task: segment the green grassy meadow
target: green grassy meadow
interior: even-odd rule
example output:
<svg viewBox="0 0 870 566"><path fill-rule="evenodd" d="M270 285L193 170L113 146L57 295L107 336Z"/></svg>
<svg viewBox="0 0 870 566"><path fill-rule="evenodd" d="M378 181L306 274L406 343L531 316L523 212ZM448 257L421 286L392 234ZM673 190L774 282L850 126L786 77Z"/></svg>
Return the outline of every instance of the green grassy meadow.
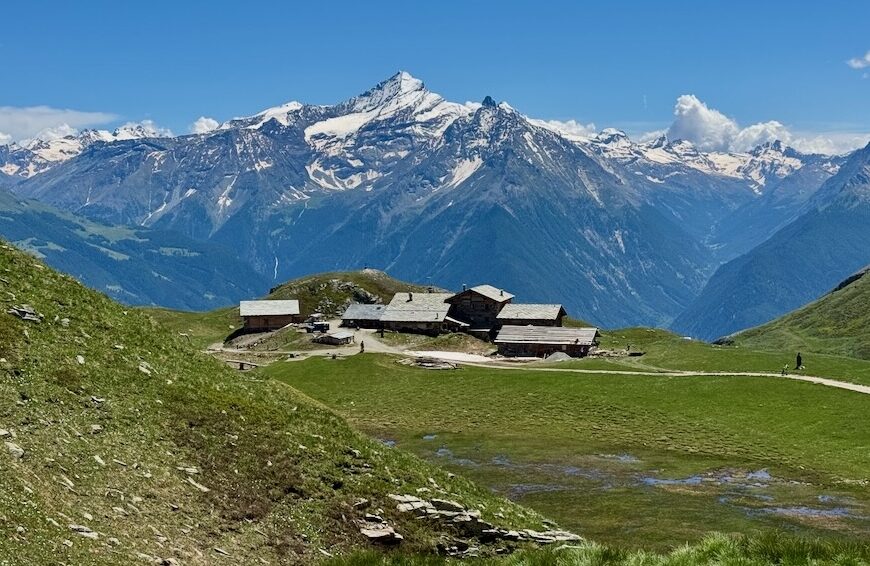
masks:
<svg viewBox="0 0 870 566"><path fill-rule="evenodd" d="M142 308L141 310L152 317L156 321L177 334L183 333L189 335L191 344L200 349L204 349L214 343L221 342L234 331L242 326L242 320L238 313L238 307L230 307L202 313L182 311L160 308Z"/></svg>
<svg viewBox="0 0 870 566"><path fill-rule="evenodd" d="M388 494L429 492L480 510L487 520L513 528L544 528L543 517L404 451L391 450L351 428L344 419L299 391L252 373L239 373L208 357L145 314L123 306L42 265L36 259L0 242L0 509L0 564L259 564L310 564L332 555L371 548L354 521L364 513L353 505L363 497L406 537L402 547L409 553L433 553L436 545L453 535L442 527L398 513ZM37 323L6 313L14 305L26 304L43 316Z"/></svg>
<svg viewBox="0 0 870 566"><path fill-rule="evenodd" d="M578 374L464 367L455 371L431 371L398 365L388 356L362 355L339 361L314 359L273 365L261 371L325 403L364 431L463 475L557 520L562 525L602 543L659 551L699 540L709 532L742 533L775 529L832 539L852 540L870 536L870 498L867 487L870 476L870 431L866 424L870 401L865 395L800 382L750 377L669 377Z"/></svg>
<svg viewBox="0 0 870 566"><path fill-rule="evenodd" d="M799 309L773 321L737 334L732 338L736 343L747 347L765 349L789 349L802 348L807 351L824 352L870 360L870 279L865 272L846 281L842 287Z"/></svg>
<svg viewBox="0 0 870 566"><path fill-rule="evenodd" d="M870 384L870 361L823 353L813 353L806 348L802 351L805 370L794 371L796 348L773 351L757 350L739 345L720 346L683 338L665 330L642 328L630 328L602 332L601 347L605 349L623 350L630 347L631 351L645 353L639 357L589 358L568 361L547 365L552 367L611 370L667 371L671 370L713 372L768 372L779 373L784 365L788 365L790 373L827 377L862 384Z"/></svg>

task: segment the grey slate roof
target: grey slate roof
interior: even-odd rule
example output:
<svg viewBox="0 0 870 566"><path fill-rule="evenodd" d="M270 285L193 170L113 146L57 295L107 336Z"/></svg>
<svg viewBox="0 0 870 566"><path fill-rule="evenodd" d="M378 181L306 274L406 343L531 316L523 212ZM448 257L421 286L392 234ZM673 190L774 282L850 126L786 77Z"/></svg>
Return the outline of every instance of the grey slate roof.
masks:
<svg viewBox="0 0 870 566"><path fill-rule="evenodd" d="M487 284L472 287L469 289L486 297L499 302L505 301L513 298L514 295L503 290Z"/></svg>
<svg viewBox="0 0 870 566"><path fill-rule="evenodd" d="M341 318L344 320L370 320L377 321L381 319L386 308L386 305L378 304L359 304L355 303L348 306Z"/></svg>
<svg viewBox="0 0 870 566"><path fill-rule="evenodd" d="M573 344L586 345L592 345L598 334L598 328L578 328L534 326L530 325L522 326L507 325L502 327L495 339L494 343L532 343L552 345L569 345Z"/></svg>
<svg viewBox="0 0 870 566"><path fill-rule="evenodd" d="M564 314L564 310L561 304L531 304L511 303L504 306L497 316L497 319L542 320L554 321L558 318L560 314Z"/></svg>
<svg viewBox="0 0 870 566"><path fill-rule="evenodd" d="M380 321L387 322L443 322L447 316L450 306L446 301L453 294L447 293L428 293L418 292L412 293L402 292L395 295L384 311Z"/></svg>
<svg viewBox="0 0 870 566"><path fill-rule="evenodd" d="M298 300L258 300L256 301L241 301L239 309L241 317L256 316L276 316L297 315L300 313Z"/></svg>
<svg viewBox="0 0 870 566"><path fill-rule="evenodd" d="M331 333L327 335L332 338L337 340L341 340L351 338L355 337L354 336L353 332L341 330L342 331L338 331Z"/></svg>

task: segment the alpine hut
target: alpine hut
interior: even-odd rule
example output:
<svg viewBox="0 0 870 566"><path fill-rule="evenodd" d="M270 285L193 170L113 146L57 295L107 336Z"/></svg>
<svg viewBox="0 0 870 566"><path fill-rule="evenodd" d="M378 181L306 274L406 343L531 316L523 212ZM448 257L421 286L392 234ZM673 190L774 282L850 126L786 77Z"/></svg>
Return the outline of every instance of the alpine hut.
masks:
<svg viewBox="0 0 870 566"><path fill-rule="evenodd" d="M597 328L581 328L536 326L532 325L520 326L510 326L502 326L494 340L500 354L510 357L545 357L556 352L563 352L572 357L584 357L594 348L598 346L600 334Z"/></svg>
<svg viewBox="0 0 870 566"><path fill-rule="evenodd" d="M300 310L298 300L257 300L253 301L240 301L239 314L243 319L245 329L249 331L264 331L275 330L300 321Z"/></svg>
<svg viewBox="0 0 870 566"><path fill-rule="evenodd" d="M436 335L445 332L458 331L469 326L449 316L450 304L444 302L453 295L449 293L425 293L403 292L396 294L386 307L381 317L381 324L384 329L402 332L412 332Z"/></svg>
<svg viewBox="0 0 870 566"><path fill-rule="evenodd" d="M498 314L496 318L497 322L500 326L526 326L528 325L539 326L562 327L563 319L567 314L563 306L559 304L533 304L511 303L504 306Z"/></svg>

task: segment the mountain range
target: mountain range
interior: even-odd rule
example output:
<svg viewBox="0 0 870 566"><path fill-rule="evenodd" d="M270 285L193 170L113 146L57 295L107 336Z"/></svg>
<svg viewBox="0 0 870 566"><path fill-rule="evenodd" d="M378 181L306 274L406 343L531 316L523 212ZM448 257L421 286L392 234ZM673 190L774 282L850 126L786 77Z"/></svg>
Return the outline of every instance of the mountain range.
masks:
<svg viewBox="0 0 870 566"><path fill-rule="evenodd" d="M233 119L204 134L160 138L155 131L84 132L77 136L0 148L0 185L19 195L96 222L157 230L229 250L262 278L274 283L311 272L376 267L404 279L453 287L484 281L509 289L526 300L562 302L576 316L603 326L667 325L706 339L765 321L796 306L776 298L776 291L758 283L746 288L750 298L735 302L734 294L748 279L722 276L746 264L759 263L771 241L792 241L812 223L826 225L813 233L855 239L869 235L866 223L847 230L835 213L843 184L856 182L852 157L804 154L775 141L746 152L703 152L686 140L655 139L638 143L616 129L580 138L487 97L479 103L453 103L428 90L420 80L402 71L365 92L339 104L325 106L290 102L247 117ZM841 259L843 242L829 247L830 265L795 275L802 247L779 245L775 271L764 275L770 288L799 277L801 291L793 299L815 298L859 265L870 263L870 254L859 251ZM844 214L867 207L862 200Z"/></svg>
<svg viewBox="0 0 870 566"><path fill-rule="evenodd" d="M20 198L0 188L0 233L18 246L94 288L120 301L141 305L157 305L180 309L206 310L222 306L235 301L240 297L258 295L268 283L267 279L231 253L213 244L198 242L172 232L153 228L111 225L86 219L39 202Z"/></svg>

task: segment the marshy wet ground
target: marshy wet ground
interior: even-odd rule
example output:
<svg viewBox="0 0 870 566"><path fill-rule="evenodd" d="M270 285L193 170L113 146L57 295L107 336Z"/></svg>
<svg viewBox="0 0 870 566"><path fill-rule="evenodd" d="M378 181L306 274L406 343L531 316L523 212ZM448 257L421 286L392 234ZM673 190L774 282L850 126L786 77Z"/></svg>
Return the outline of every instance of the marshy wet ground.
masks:
<svg viewBox="0 0 870 566"><path fill-rule="evenodd" d="M438 435L431 433L421 437L427 447L421 455L448 468L462 472L507 497L529 505L555 518L564 526L589 534L588 526L603 523L587 519L594 515L599 519L604 515L612 537L612 525L624 521L624 532L647 531L666 524L678 530L681 522L696 523L697 517L705 517L710 530L746 530L747 526L769 527L822 536L870 536L870 507L866 498L859 496L866 486L835 488L799 479L777 476L766 468L750 469L721 468L690 475L669 475L644 461L640 456L628 453L575 455L568 464L548 462L523 462L504 454L488 456L453 447Z"/></svg>

